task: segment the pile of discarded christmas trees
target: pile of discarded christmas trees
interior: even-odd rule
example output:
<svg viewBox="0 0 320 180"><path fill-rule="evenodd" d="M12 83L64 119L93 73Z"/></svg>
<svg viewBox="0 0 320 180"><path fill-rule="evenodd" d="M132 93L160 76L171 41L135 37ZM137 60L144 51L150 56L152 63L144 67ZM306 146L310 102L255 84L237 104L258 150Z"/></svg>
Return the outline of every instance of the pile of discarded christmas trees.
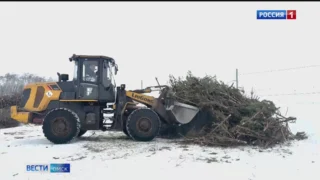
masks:
<svg viewBox="0 0 320 180"><path fill-rule="evenodd" d="M3 128L15 127L19 125L19 123L18 122L11 119L10 112L10 106L17 105L21 100L21 93L13 93L15 94L5 95L0 95L0 129Z"/></svg>
<svg viewBox="0 0 320 180"><path fill-rule="evenodd" d="M296 121L296 117L285 117L279 113L279 109L272 101L264 100L260 101L259 98L253 95L245 95L245 93L234 87L217 80L215 76L206 76L202 78L196 77L189 71L186 77L175 78L174 76L170 76L170 85L172 88L171 96L181 102L199 107L200 111L196 117L188 124L173 128L170 130L167 129L166 133L162 133L162 136L173 136L180 135L184 137L184 142L210 146L224 146L247 145L256 145L265 147L269 147L289 140L298 139L303 139L308 138L304 132L299 132L295 134L291 132L288 124Z"/></svg>

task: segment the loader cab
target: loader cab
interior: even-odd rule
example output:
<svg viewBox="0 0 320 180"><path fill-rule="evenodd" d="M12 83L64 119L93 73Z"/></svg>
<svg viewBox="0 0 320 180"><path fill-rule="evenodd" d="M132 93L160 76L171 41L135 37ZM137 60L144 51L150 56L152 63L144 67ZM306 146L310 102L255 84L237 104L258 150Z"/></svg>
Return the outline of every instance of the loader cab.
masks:
<svg viewBox="0 0 320 180"><path fill-rule="evenodd" d="M87 100L97 100L100 102L106 103L110 102L114 102L116 97L115 90L116 86L114 77L119 69L112 58L104 56L91 56L77 55L73 55L69 60L74 63L74 69L73 80L76 92L76 99Z"/></svg>

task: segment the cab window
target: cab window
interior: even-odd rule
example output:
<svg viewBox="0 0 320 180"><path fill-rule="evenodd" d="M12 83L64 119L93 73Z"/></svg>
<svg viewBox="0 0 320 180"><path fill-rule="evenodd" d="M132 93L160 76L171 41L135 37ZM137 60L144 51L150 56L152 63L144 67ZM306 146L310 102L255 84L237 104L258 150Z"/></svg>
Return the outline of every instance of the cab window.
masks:
<svg viewBox="0 0 320 180"><path fill-rule="evenodd" d="M110 83L115 87L116 87L115 80L115 66L112 66L110 62L109 64L109 68L108 66L109 71Z"/></svg>
<svg viewBox="0 0 320 180"><path fill-rule="evenodd" d="M76 81L78 80L78 61L74 61L74 67L73 80Z"/></svg>
<svg viewBox="0 0 320 180"><path fill-rule="evenodd" d="M98 68L98 61L84 61L83 64L82 81L87 82L92 82L96 83L98 80L98 72L97 74Z"/></svg>
<svg viewBox="0 0 320 180"><path fill-rule="evenodd" d="M102 82L104 87L109 87L111 83L111 79L110 72L111 74L110 70L109 65L106 61L104 61L103 66L103 82Z"/></svg>

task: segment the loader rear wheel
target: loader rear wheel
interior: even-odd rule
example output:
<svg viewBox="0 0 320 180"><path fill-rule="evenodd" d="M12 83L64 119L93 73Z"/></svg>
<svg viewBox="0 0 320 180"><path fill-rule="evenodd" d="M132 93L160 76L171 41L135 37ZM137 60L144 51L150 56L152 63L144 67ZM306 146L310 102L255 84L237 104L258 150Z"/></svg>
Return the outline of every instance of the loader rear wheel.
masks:
<svg viewBox="0 0 320 180"><path fill-rule="evenodd" d="M62 108L58 108L52 110L48 112L44 119L43 126L43 132L46 138L50 141L55 144L62 144L67 143L73 139L73 138L77 137L80 131L80 121L79 117L75 113L68 109Z"/></svg>
<svg viewBox="0 0 320 180"><path fill-rule="evenodd" d="M126 129L129 135L133 140L142 141L150 141L154 139L158 134L161 126L161 122L159 117L153 110L145 108L140 108L142 109L137 109L132 112L129 116L126 123Z"/></svg>

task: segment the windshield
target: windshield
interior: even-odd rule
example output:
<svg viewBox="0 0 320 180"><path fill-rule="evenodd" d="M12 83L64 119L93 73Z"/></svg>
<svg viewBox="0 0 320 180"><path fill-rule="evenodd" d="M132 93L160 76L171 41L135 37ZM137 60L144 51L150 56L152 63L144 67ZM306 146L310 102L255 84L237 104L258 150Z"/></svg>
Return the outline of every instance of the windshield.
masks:
<svg viewBox="0 0 320 180"><path fill-rule="evenodd" d="M74 66L74 70L73 79L75 82L78 78L78 75L77 77L78 73L78 61L73 61L75 62Z"/></svg>

